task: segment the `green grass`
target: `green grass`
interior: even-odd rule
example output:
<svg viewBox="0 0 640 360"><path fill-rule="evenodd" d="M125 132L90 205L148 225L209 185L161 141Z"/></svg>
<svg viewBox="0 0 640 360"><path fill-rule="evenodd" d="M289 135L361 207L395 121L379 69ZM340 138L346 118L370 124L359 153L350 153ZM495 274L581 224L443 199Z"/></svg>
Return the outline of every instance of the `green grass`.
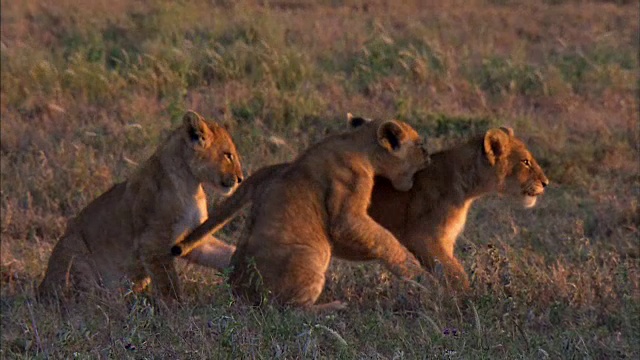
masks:
<svg viewBox="0 0 640 360"><path fill-rule="evenodd" d="M2 1L1 22L0 142L1 278L1 358L452 358L588 358L592 359L635 358L640 355L640 259L637 76L638 6L630 1L472 1L461 7L442 0L425 4L350 1L273 1L264 6L252 1L41 1ZM474 284L468 299L450 299L435 281L426 292L399 281L379 265L333 261L321 301L340 299L350 304L347 311L327 316L313 316L290 310L250 307L232 297L220 273L179 262L186 300L171 312L153 307L144 295L95 295L71 309L48 308L34 301L33 289L41 279L53 244L63 234L67 221L114 182L123 180L150 154L188 108L229 125L247 171L290 159L309 145L345 127L346 113L406 120L427 137L433 151L495 126L508 125L525 140L552 182L536 208L524 211L497 197L482 199L474 206L456 249ZM232 243L242 231L243 218L233 221L221 234Z"/></svg>

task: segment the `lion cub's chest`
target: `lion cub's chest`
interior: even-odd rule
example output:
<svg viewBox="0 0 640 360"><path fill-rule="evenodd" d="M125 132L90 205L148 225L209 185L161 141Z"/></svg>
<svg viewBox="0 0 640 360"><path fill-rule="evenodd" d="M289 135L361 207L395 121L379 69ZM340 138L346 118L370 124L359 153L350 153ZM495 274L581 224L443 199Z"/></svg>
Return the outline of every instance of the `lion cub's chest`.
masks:
<svg viewBox="0 0 640 360"><path fill-rule="evenodd" d="M442 238L445 248L452 252L457 238L464 229L469 209L471 205L472 201L466 201L461 207L457 207L449 210L445 217L446 220L443 225L442 232Z"/></svg>
<svg viewBox="0 0 640 360"><path fill-rule="evenodd" d="M189 200L185 205L184 210L173 227L173 239L176 240L180 237L185 235L203 222L207 217L207 207L206 198L203 192L202 196L197 196Z"/></svg>

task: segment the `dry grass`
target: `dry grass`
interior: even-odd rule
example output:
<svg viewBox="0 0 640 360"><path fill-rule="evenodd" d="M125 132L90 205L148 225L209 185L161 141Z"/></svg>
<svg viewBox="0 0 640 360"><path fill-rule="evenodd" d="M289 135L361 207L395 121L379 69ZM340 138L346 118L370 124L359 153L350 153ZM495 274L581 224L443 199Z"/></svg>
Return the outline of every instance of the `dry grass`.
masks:
<svg viewBox="0 0 640 360"><path fill-rule="evenodd" d="M188 2L103 0L79 1L2 1L1 22L1 282L2 358L418 358L637 358L640 354L640 236L638 143L638 4L632 1L357 1L192 1ZM333 262L323 300L342 299L351 305L344 314L316 317L269 308L255 309L234 301L217 273L180 263L187 301L173 313L158 313L143 296L95 297L69 311L47 308L33 301L33 288L42 277L52 245L63 232L67 220L114 182L125 178L137 162L144 160L187 107L230 124L247 170L292 158L301 149L343 126L346 112L378 117L400 117L429 135L434 150L495 124L510 124L529 144L553 183L537 208L527 211L510 206L506 200L491 197L476 203L457 249L474 281L470 301L448 300L436 284L428 294L399 281L377 265ZM239 235L240 219L223 233L231 241Z"/></svg>

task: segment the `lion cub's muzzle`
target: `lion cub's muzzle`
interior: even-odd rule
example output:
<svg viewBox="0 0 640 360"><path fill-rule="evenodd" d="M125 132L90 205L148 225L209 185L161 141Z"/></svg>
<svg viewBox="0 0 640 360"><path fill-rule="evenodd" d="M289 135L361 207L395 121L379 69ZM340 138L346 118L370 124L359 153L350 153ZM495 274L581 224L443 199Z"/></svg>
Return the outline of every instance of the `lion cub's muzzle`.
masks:
<svg viewBox="0 0 640 360"><path fill-rule="evenodd" d="M231 176L224 178L221 180L219 185L221 189L223 194L228 195L232 193L239 185L243 180L243 176Z"/></svg>
<svg viewBox="0 0 640 360"><path fill-rule="evenodd" d="M224 187L234 187L238 185L243 181L243 177L239 176L233 176L235 177L230 177L221 181L221 186Z"/></svg>
<svg viewBox="0 0 640 360"><path fill-rule="evenodd" d="M544 180L530 182L523 190L523 206L526 208L530 208L536 205L538 195L544 194L544 189L549 183L548 179L542 179Z"/></svg>

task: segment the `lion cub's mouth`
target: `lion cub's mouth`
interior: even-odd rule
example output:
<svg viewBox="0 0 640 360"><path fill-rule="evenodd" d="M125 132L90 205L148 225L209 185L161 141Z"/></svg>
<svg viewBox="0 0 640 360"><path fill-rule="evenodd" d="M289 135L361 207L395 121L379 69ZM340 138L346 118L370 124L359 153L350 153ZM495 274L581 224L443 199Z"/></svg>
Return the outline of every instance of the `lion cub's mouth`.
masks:
<svg viewBox="0 0 640 360"><path fill-rule="evenodd" d="M529 189L524 190L522 194L523 196L523 204L524 208L530 208L535 206L537 201L538 196L544 194L544 189L534 187Z"/></svg>

